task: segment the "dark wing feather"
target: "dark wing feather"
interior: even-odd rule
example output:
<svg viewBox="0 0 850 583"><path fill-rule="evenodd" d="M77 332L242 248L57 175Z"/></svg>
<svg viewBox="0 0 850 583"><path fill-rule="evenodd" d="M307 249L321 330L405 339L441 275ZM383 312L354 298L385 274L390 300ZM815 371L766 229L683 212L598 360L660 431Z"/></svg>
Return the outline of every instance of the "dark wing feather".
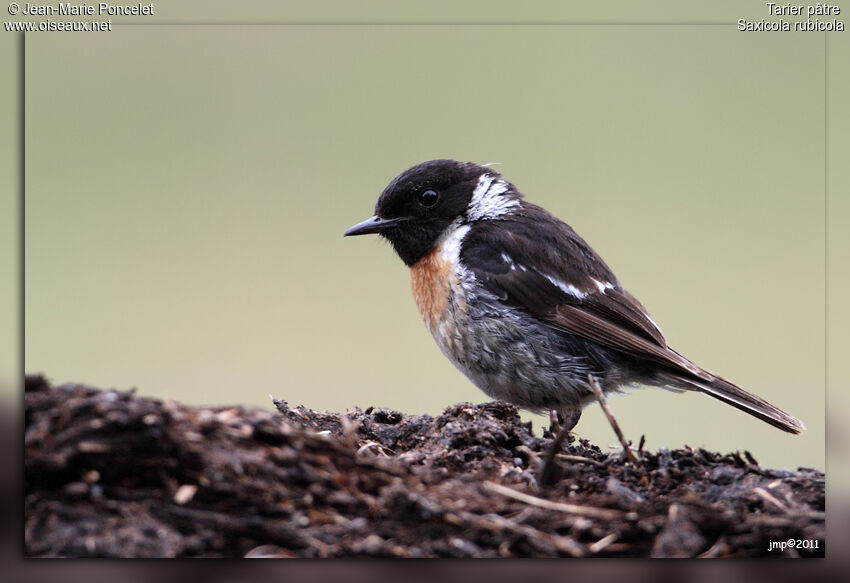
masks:
<svg viewBox="0 0 850 583"><path fill-rule="evenodd" d="M651 319L638 301L625 290L618 286L601 291L596 291L579 300L568 303L602 319L617 323L620 327L649 341L661 347L667 347L666 341L662 333Z"/></svg>
<svg viewBox="0 0 850 583"><path fill-rule="evenodd" d="M614 322L599 317L576 306L563 305L558 308L546 320L548 325L555 329L587 338L601 344L644 359L683 370L700 379L708 381L713 380L713 376L695 365L687 359L668 347L656 344L624 329Z"/></svg>
<svg viewBox="0 0 850 583"><path fill-rule="evenodd" d="M616 350L674 368L703 379L710 378L707 373L668 347L662 334L637 300L619 286L615 276L598 255L570 227L537 206L524 202L521 217L477 223L465 237L460 258L474 273L485 288L508 304L524 310L558 331L579 336Z"/></svg>

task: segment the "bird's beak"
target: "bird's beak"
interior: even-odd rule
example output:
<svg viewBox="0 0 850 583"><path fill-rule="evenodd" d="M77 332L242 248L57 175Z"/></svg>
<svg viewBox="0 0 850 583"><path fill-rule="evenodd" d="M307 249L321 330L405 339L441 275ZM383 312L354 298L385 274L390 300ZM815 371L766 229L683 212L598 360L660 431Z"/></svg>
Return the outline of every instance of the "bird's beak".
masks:
<svg viewBox="0 0 850 583"><path fill-rule="evenodd" d="M401 217L388 219L384 219L376 215L368 219L349 228L344 234L344 236L352 236L379 233L395 226L410 219L407 217Z"/></svg>

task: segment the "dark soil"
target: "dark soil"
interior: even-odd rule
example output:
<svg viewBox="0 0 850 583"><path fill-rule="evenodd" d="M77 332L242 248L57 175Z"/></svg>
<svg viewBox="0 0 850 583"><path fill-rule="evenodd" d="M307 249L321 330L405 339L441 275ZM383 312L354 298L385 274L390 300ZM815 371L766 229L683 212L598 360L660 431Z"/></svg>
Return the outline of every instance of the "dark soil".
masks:
<svg viewBox="0 0 850 583"><path fill-rule="evenodd" d="M262 556L299 557L525 557L652 556L663 557L824 556L824 473L809 469L793 471L762 469L749 454L722 454L690 449L640 453L637 462L626 462L621 452L606 453L584 440L564 444L552 487L541 488L536 477L552 435L536 437L513 406L500 403L454 405L438 417L405 415L388 409L358 409L342 414L317 412L275 401L276 411L235 407L202 408L77 385L50 386L42 377L27 377L25 399L25 553L29 556L108 557L217 557ZM818 547L768 551L769 541L817 541Z"/></svg>

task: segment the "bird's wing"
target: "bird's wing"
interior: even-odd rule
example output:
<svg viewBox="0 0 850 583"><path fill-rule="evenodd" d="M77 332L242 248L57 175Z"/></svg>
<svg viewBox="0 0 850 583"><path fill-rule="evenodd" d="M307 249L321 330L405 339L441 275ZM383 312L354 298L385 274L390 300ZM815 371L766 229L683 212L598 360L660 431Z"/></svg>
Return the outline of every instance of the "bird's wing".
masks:
<svg viewBox="0 0 850 583"><path fill-rule="evenodd" d="M533 204L523 203L523 217L476 223L463 240L461 259L485 288L507 304L526 311L555 330L589 339L601 345L705 379L710 375L668 347L663 335L639 302L619 285L613 273L584 240L567 225Z"/></svg>

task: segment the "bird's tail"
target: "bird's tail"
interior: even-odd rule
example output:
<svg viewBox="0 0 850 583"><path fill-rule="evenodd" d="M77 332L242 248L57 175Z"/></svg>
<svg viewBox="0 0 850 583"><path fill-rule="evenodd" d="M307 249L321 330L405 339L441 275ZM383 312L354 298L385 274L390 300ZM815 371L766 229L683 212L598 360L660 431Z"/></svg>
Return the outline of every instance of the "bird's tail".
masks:
<svg viewBox="0 0 850 583"><path fill-rule="evenodd" d="M743 411L789 433L798 434L805 430L805 426L800 420L759 397L722 378L707 372L704 378L694 379L680 376L676 377L678 387L691 390L696 390L711 396Z"/></svg>

